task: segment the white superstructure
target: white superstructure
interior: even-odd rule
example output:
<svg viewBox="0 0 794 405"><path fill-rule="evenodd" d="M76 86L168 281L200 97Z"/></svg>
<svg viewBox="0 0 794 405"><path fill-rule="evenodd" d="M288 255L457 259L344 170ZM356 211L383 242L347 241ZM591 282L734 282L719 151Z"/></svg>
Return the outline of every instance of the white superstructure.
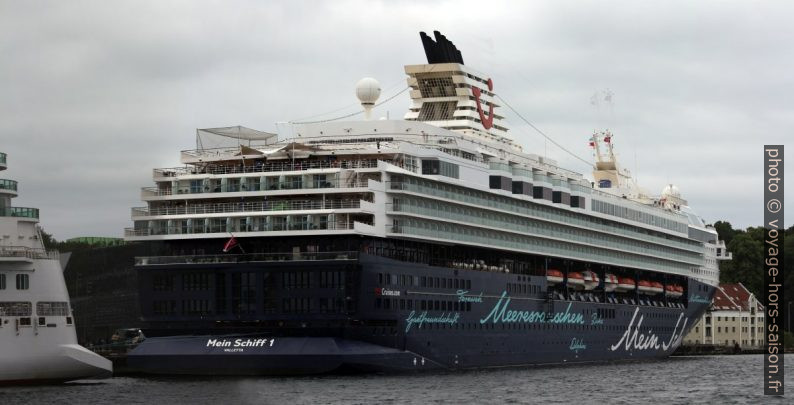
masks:
<svg viewBox="0 0 794 405"><path fill-rule="evenodd" d="M315 235L348 234L483 247L508 252L518 252L605 266L689 277L717 286L718 277L717 260L729 257L713 228L707 227L683 205L671 206L636 189L628 171L619 171L610 143L608 156L598 153L593 183L581 174L559 167L555 161L524 151L510 136L500 111L492 79L463 65L460 53L434 63L405 66L412 104L403 120L370 120L292 125L289 138L278 141L274 135L239 127L199 130L196 149L181 152L183 167L154 169L155 186L142 189L142 198L148 206L131 209L134 227L126 229L125 238L131 241ZM203 140L209 133L232 141L232 146L208 148ZM375 80L367 79L358 84L357 93L378 88ZM475 263L488 270L507 269L506 263ZM378 97L369 94L360 100L368 112Z"/></svg>
<svg viewBox="0 0 794 405"><path fill-rule="evenodd" d="M67 381L85 378L105 377L110 375L112 367L109 361L77 344L74 322L58 252L45 250L38 228L39 209L12 207L10 202L17 194L17 181L0 179L0 384L7 383L45 381ZM0 171L6 170L6 155L0 152Z"/></svg>

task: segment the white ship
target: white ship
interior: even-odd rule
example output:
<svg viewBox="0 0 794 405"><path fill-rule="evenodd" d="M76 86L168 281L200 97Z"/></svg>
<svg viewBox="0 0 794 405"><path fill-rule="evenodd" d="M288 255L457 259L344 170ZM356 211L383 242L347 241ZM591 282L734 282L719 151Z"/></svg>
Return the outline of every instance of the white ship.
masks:
<svg viewBox="0 0 794 405"><path fill-rule="evenodd" d="M78 345L75 331L75 327L58 252L45 250L38 226L40 212L35 208L11 207L10 200L17 196L17 181L0 179L0 384L63 382L78 379L108 377L112 372L112 365L110 361ZM0 172L6 169L6 154L0 152Z"/></svg>

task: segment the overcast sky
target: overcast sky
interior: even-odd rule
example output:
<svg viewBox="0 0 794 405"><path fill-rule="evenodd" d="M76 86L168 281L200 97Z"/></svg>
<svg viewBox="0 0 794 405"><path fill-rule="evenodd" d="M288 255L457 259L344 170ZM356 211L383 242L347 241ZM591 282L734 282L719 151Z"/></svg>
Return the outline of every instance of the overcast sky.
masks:
<svg viewBox="0 0 794 405"><path fill-rule="evenodd" d="M153 185L151 168L179 166L179 150L194 148L195 128L242 125L275 133L277 123L339 109L328 117L358 111L353 85L364 75L379 79L386 97L406 87L402 65L426 63L418 32L440 30L461 49L466 65L492 76L497 92L531 122L578 155L588 157L587 140L593 130L607 127L615 133L615 144L625 166L635 171L642 187L657 194L668 181L677 184L694 209L708 222L727 220L739 227L762 224L763 144L785 144L794 133L794 2L590 2L404 1L371 2L161 1L0 1L0 150L9 154L9 169L0 176L20 181L20 194L13 205L41 207L42 226L60 240L76 236L122 236L124 227L131 227L130 207L142 205L139 188ZM515 138L529 151L557 159L562 165L589 175L588 167L544 141L509 111L504 111ZM410 101L406 92L375 111L377 116L402 117ZM613 94L611 105L602 97L607 88ZM595 93L601 93L597 107L591 103ZM794 211L785 220L791 225Z"/></svg>

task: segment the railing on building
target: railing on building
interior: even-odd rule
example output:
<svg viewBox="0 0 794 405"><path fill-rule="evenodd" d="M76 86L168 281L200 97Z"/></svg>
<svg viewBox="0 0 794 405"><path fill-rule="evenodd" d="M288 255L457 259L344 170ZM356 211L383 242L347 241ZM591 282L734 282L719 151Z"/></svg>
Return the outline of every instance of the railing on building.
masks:
<svg viewBox="0 0 794 405"><path fill-rule="evenodd" d="M17 191L18 189L18 182L13 180L0 179L0 190L8 190Z"/></svg>
<svg viewBox="0 0 794 405"><path fill-rule="evenodd" d="M253 192L262 191L295 190L327 189L340 188L364 188L368 186L368 182L362 181L357 182L339 181L326 181L314 183L310 182L305 183L301 181L286 181L288 182L273 183L269 185L264 189L257 187L248 188L240 186L239 190L232 190L222 191L220 187L204 187L197 189L178 189L175 194L172 188L166 188L146 187L142 188L142 197L165 196L183 194L207 194L227 192ZM313 187L306 187L310 185Z"/></svg>
<svg viewBox="0 0 794 405"><path fill-rule="evenodd" d="M237 254L199 255L169 256L157 256L135 257L135 266L160 265L187 264L237 263L244 262L299 261L334 260L357 260L358 256L358 252L354 251L335 251L331 252L303 252L259 253Z"/></svg>
<svg viewBox="0 0 794 405"><path fill-rule="evenodd" d="M210 234L223 234L218 237L228 237L231 232L239 234L261 232L311 231L326 231L353 230L355 224L342 222L331 222L315 224L307 222L285 223L278 224L276 223L265 224L261 224L260 227L252 226L249 228L239 230L235 229L230 230L227 226L221 226L217 227L202 225L197 225L193 227L182 227L182 226L147 228L138 229L132 228L125 228L125 237L137 237L171 235ZM367 223L360 221L355 221L358 222Z"/></svg>
<svg viewBox="0 0 794 405"><path fill-rule="evenodd" d="M0 217L15 217L32 218L39 219L39 209L35 208L15 207L0 207Z"/></svg>
<svg viewBox="0 0 794 405"><path fill-rule="evenodd" d="M217 165L202 167L190 167L162 168L154 169L154 177L172 177L180 175L213 174L234 174L297 171L301 171L319 169L346 169L377 168L378 159L370 159L366 160L341 160L281 162L257 164L253 165Z"/></svg>
<svg viewBox="0 0 794 405"><path fill-rule="evenodd" d="M59 252L54 250L38 249L20 246L0 246L0 257L9 257L33 259L51 259L55 260L59 259Z"/></svg>
<svg viewBox="0 0 794 405"><path fill-rule="evenodd" d="M174 215L206 214L221 213L250 212L287 211L317 210L330 209L356 209L361 207L361 200L328 200L324 201L273 201L251 202L204 204L170 207L151 208L143 207L132 207L132 217L149 216Z"/></svg>

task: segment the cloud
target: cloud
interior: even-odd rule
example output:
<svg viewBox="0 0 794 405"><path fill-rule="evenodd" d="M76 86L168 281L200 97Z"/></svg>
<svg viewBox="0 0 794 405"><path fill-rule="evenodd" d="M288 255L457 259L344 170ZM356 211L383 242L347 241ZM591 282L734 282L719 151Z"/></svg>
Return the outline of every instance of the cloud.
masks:
<svg viewBox="0 0 794 405"><path fill-rule="evenodd" d="M417 31L441 30L461 49L467 65L493 76L497 91L528 119L578 155L588 157L587 138L594 129L611 128L624 165L637 170L641 184L653 192L670 182L678 184L694 208L709 221L727 219L741 227L761 223L761 145L783 143L794 123L790 100L794 87L793 58L788 41L794 31L788 20L794 6L784 2L766 2L761 6L744 2L532 2L392 1L264 2L255 1L147 2L19 2L3 1L0 14L0 150L9 153L9 170L2 176L19 180L21 189L15 205L41 207L43 227L61 239L81 235L119 236L130 223L129 207L142 205L139 187L151 186L151 168L178 166L179 151L193 146L195 128L240 124L274 132L276 123L345 107L341 113L358 111L352 86L363 76L374 76L395 93L404 83L403 65L425 62ZM516 138L528 151L553 156L563 165L586 173L587 166L545 142L514 114L504 110ZM401 117L409 102L406 94L378 109L375 114ZM614 104L596 109L589 103L593 93L608 88L614 92Z"/></svg>

